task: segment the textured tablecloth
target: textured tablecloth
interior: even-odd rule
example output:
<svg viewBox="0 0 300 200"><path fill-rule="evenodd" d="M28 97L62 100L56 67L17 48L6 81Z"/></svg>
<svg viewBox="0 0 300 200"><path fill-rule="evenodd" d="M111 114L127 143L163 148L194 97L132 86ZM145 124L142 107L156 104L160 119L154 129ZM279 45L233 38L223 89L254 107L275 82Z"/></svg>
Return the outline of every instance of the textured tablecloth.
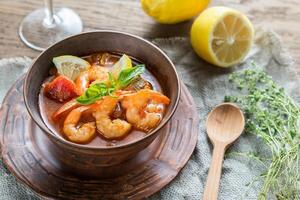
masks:
<svg viewBox="0 0 300 200"><path fill-rule="evenodd" d="M228 69L221 69L209 65L196 56L192 49L188 38L163 38L152 41L163 50L173 61L182 80L188 88L192 95L196 104L200 119L201 119L197 146L190 160L185 167L172 183L149 199L168 199L172 200L201 199L203 194L203 190L210 163L212 151L212 147L207 139L204 125L207 113L216 105L222 102L225 94L229 95L235 92L228 82L228 75L235 70L240 70L244 68L251 67L250 62L254 62L266 70L279 84L283 85L292 96L298 101L300 100L300 95L297 89L298 82L296 74L293 67L293 61L289 54L283 47L277 35L271 31L257 31L255 44L246 60L241 66ZM225 200L242 199L256 199L260 186L259 182L249 189L246 185L254 178L262 172L263 168L256 162L244 158L229 156L224 160L223 171L221 181L219 199ZM9 87L17 77L23 74L31 60L28 58L12 58L0 60L0 101ZM0 162L0 199L6 200L11 199L38 199L32 192L16 182L14 177L10 174ZM265 153L264 146L256 137L250 134L243 134L233 146L227 152L235 151L261 153ZM245 195L248 190L248 196Z"/></svg>

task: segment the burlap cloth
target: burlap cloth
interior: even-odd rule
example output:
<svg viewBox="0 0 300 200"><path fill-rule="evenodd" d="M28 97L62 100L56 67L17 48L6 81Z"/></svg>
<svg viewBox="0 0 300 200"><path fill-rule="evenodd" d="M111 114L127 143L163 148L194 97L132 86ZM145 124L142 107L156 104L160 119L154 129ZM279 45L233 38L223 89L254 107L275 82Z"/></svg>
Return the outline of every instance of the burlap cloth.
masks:
<svg viewBox="0 0 300 200"><path fill-rule="evenodd" d="M192 95L197 106L198 112L201 119L197 146L191 158L185 167L181 172L169 185L153 196L149 199L168 199L172 200L195 199L201 199L203 194L203 190L210 163L212 151L212 147L207 138L204 124L207 115L211 108L223 101L225 94L232 94L234 91L228 82L228 75L235 70L240 70L244 68L251 67L250 62L254 62L259 66L265 69L279 84L283 85L292 96L298 101L300 100L300 92L297 87L299 84L294 68L292 67L293 61L288 52L283 48L280 40L276 34L271 31L257 31L255 44L246 60L241 66L229 69L220 69L209 65L196 56L192 49L188 38L172 38L156 39L152 41L163 50L171 59L174 63L181 79L188 88ZM260 183L255 184L250 189L246 185L250 182L264 170L259 164L246 158L232 156L228 156L224 162L220 188L219 199L225 200L242 199L256 199L260 187ZM13 58L0 60L0 103L8 88L19 76L25 72L31 61L29 58ZM15 178L10 174L0 162L0 199L6 200L11 199L38 199L29 189L16 182ZM244 152L265 153L263 146L259 140L254 136L250 134L243 134L233 146L227 152L239 151ZM248 190L248 196L244 195Z"/></svg>

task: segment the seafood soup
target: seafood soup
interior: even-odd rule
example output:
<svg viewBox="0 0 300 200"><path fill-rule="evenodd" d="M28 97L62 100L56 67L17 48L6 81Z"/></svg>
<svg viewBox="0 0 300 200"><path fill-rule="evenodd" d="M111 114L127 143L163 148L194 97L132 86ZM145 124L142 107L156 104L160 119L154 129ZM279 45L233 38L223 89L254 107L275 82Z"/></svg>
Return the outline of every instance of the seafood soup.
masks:
<svg viewBox="0 0 300 200"><path fill-rule="evenodd" d="M118 145L128 143L140 139L156 128L162 119L166 108L170 104L170 99L163 94L162 88L157 80L144 64L140 63L124 54L122 55L103 52L79 58L75 56L65 55L53 58L54 65L49 72L50 76L44 81L39 96L39 107L43 120L51 131L71 142L97 147L102 147Z"/></svg>

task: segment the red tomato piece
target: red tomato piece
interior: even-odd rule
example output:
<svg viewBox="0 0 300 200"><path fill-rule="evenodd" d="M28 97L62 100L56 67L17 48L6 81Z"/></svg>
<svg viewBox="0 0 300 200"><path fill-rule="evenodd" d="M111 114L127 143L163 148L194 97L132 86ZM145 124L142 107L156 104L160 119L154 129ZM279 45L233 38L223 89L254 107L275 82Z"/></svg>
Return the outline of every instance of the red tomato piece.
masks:
<svg viewBox="0 0 300 200"><path fill-rule="evenodd" d="M45 89L44 89L46 96L57 101L62 102L69 100L77 96L75 83L73 81L66 77L62 75L61 75L57 77L53 80L53 81L45 85Z"/></svg>

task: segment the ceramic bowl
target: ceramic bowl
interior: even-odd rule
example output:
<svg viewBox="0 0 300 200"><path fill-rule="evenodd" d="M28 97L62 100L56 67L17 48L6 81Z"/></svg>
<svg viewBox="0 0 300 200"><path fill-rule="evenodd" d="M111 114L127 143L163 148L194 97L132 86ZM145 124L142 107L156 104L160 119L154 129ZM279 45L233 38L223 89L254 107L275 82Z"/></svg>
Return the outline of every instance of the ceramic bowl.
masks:
<svg viewBox="0 0 300 200"><path fill-rule="evenodd" d="M162 129L173 115L178 105L180 93L180 88L179 79L174 66L169 58L157 47L143 38L122 32L104 30L100 31L87 32L69 37L53 45L40 54L33 62L26 76L24 86L24 100L28 111L34 121L43 131L52 144L48 149L55 158L60 162L62 167L73 173L81 174L84 169L85 176L94 177L103 176L101 169L118 164L133 157L139 152L144 149L160 134ZM49 75L49 70L53 65L51 58L62 55L70 55L83 56L103 51L110 52L125 53L137 59L146 65L147 69L152 72L162 85L164 94L170 98L171 102L167 109L164 117L158 127L139 140L117 146L99 147L94 147L72 143L52 132L43 121L39 109L38 96L43 82Z"/></svg>

